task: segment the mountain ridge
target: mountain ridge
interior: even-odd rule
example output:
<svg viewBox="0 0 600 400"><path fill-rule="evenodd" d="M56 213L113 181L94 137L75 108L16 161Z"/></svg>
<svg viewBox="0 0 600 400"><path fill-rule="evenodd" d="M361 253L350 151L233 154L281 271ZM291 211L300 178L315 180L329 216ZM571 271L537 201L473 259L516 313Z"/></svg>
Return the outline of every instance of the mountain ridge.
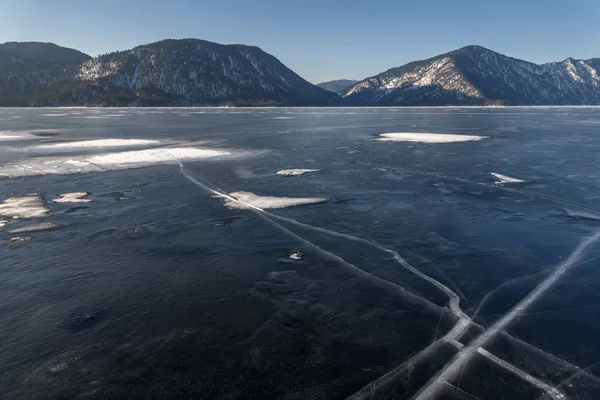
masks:
<svg viewBox="0 0 600 400"><path fill-rule="evenodd" d="M343 94L344 100L353 105L380 105L384 106L421 105L483 105L487 104L520 105L573 105L600 104L600 59L583 60L567 59L561 62L538 64L510 57L477 45L471 45L423 60L415 61L402 66L389 69L379 74L360 81Z"/></svg>
<svg viewBox="0 0 600 400"><path fill-rule="evenodd" d="M278 59L255 46L237 45L223 45L199 39L167 39L126 50L104 54L77 65L0 78L0 105L61 105L142 106L165 105L185 106L190 105L337 105L341 103L341 97L309 83L281 63Z"/></svg>
<svg viewBox="0 0 600 400"><path fill-rule="evenodd" d="M356 82L346 90L342 87L353 80L337 80L318 84L326 88L309 83L283 64L274 56L255 46L236 44L224 45L200 39L166 39L125 50L104 54L93 58L76 50L40 42L8 42L0 45L0 106L59 106L64 105L129 106L353 106L534 105L600 105L600 58L578 60L568 56L564 61L538 64L504 55L478 45L469 45L423 60L414 61Z"/></svg>

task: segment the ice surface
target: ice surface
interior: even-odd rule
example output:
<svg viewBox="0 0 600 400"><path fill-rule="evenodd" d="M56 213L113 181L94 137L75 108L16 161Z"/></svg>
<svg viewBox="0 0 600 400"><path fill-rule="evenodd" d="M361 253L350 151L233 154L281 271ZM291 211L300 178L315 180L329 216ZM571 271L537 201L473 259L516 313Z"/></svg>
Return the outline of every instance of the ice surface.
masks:
<svg viewBox="0 0 600 400"><path fill-rule="evenodd" d="M380 137L375 140L382 141L405 142L436 143L449 143L471 141L477 141L489 138L486 136L451 134L427 133L413 133L406 132L402 133L386 133L380 134Z"/></svg>
<svg viewBox="0 0 600 400"><path fill-rule="evenodd" d="M94 201L90 199L85 199L86 195L87 196L91 194L87 192L75 192L71 193L60 194L58 199L54 199L53 202L58 203L86 203Z"/></svg>
<svg viewBox="0 0 600 400"><path fill-rule="evenodd" d="M69 174L99 172L110 170L122 170L130 168L135 168L153 165L176 163L176 159L192 161L231 154L227 151L187 147L179 148L160 148L121 152L105 153L97 155L53 158L41 157L28 159L15 164L0 166L0 176L14 178L28 176Z"/></svg>
<svg viewBox="0 0 600 400"><path fill-rule="evenodd" d="M58 224L51 222L44 222L42 223L32 224L18 228L10 230L7 231L10 233L26 233L39 231L52 229L57 227L59 225Z"/></svg>
<svg viewBox="0 0 600 400"><path fill-rule="evenodd" d="M524 183L525 181L515 178L500 174L499 173L491 172L491 175L495 177L497 180L496 184L500 185L514 183Z"/></svg>
<svg viewBox="0 0 600 400"><path fill-rule="evenodd" d="M283 208L301 205L321 203L329 200L325 198L294 198L284 197L264 196L260 196L250 192L234 192L229 194L234 200L226 199L225 206L231 209L248 209L254 207L261 209L272 209Z"/></svg>
<svg viewBox="0 0 600 400"><path fill-rule="evenodd" d="M142 146L159 144L161 141L154 140L132 139L98 139L96 140L76 141L37 145L33 148L38 149L43 149L52 150L56 149L60 150L69 149L79 149L103 147L117 147L138 146Z"/></svg>
<svg viewBox="0 0 600 400"><path fill-rule="evenodd" d="M45 206L45 202L40 194L28 194L22 197L7 198L0 206L0 216L15 218L33 218L46 217L51 210Z"/></svg>
<svg viewBox="0 0 600 400"><path fill-rule="evenodd" d="M315 169L288 169L286 170L281 170L277 172L277 175L286 176L295 176L302 175L308 173L318 172L321 170Z"/></svg>

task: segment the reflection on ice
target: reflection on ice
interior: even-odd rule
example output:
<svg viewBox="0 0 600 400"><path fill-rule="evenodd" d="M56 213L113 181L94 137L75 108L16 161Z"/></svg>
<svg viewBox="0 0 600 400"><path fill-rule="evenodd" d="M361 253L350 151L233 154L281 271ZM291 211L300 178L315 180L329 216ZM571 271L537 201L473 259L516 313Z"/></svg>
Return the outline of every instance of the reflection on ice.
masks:
<svg viewBox="0 0 600 400"><path fill-rule="evenodd" d="M260 196L250 192L234 192L229 194L233 199L226 199L225 206L231 209L249 209L254 207L261 209L271 209L284 208L294 206L326 202L329 199L323 198L294 198L284 197L264 196Z"/></svg>
<svg viewBox="0 0 600 400"><path fill-rule="evenodd" d="M434 143L448 143L472 141L477 141L488 138L487 136L468 135L456 134L423 133L414 133L405 132L401 133L384 133L379 135L378 141L407 142Z"/></svg>

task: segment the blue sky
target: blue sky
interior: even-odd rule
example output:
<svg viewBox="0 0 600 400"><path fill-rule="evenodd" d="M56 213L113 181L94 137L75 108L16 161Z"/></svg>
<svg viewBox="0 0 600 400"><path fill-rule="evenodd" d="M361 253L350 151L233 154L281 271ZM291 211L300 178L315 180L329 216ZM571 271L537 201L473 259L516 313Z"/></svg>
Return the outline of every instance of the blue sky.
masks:
<svg viewBox="0 0 600 400"><path fill-rule="evenodd" d="M93 1L81 0L0 0L0 41L46 41L77 49L93 55L124 49L166 38L199 38L222 43L239 43L255 45L272 54L307 80L314 82L339 78L361 79L414 60L426 58L470 44L477 44L511 56L537 62L559 61L571 56L577 58L600 57L600 1L596 0L410 0L339 1L335 0L225 0L213 1L172 0L168 1L114 0Z"/></svg>

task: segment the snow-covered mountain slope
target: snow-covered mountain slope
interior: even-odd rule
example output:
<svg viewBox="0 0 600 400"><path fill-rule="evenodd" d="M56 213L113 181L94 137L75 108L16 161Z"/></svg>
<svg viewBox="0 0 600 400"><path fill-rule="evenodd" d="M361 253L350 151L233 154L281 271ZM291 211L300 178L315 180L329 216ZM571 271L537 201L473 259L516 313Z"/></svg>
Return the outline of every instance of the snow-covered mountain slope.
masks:
<svg viewBox="0 0 600 400"><path fill-rule="evenodd" d="M256 47L241 45L223 45L195 39L180 40L167 40L137 47L131 50L112 53L94 58L77 66L0 78L0 105L106 105L110 106L145 105L336 105L342 102L338 95L310 84L285 66L274 57Z"/></svg>
<svg viewBox="0 0 600 400"><path fill-rule="evenodd" d="M582 60L568 59L562 62L539 65L505 56L479 46L469 46L427 60L413 62L359 82L349 89L343 96L349 104L360 105L465 105L488 104L521 105L593 105L600 104L600 59Z"/></svg>
<svg viewBox="0 0 600 400"><path fill-rule="evenodd" d="M319 83L318 82L317 86L329 91L340 94L344 93L351 87L358 82L357 80L347 79L340 79Z"/></svg>
<svg viewBox="0 0 600 400"><path fill-rule="evenodd" d="M61 47L51 43L31 42L7 42L0 45L0 76L4 76L18 74L55 67L63 66L82 63L90 59L88 55L73 49Z"/></svg>

